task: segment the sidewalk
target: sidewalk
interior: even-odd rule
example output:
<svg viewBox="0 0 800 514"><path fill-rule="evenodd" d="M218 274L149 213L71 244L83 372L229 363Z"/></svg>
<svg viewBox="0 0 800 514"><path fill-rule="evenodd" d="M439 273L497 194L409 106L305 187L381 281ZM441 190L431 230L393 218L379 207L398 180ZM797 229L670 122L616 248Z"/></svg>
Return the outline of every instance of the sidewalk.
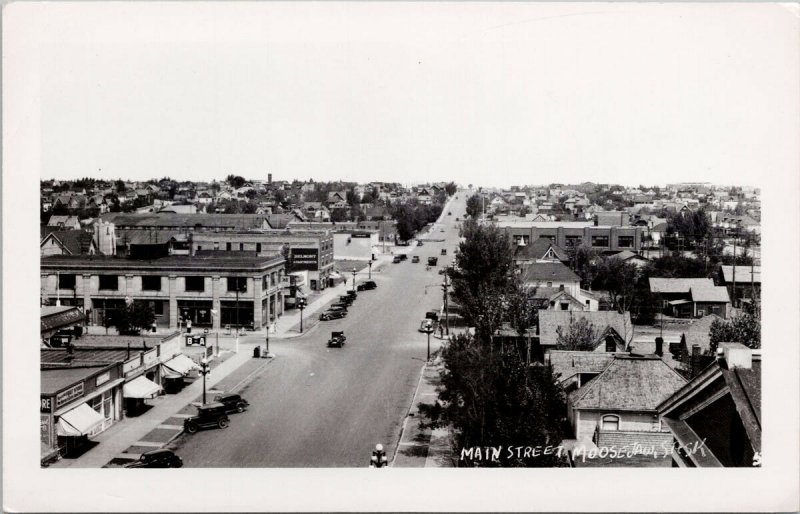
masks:
<svg viewBox="0 0 800 514"><path fill-rule="evenodd" d="M419 403L434 404L438 396L436 389L438 385L442 366L440 362L435 361L423 367L418 387L414 397L410 411L405 420L396 452L391 463L391 467L410 468L433 467L455 467L450 442L450 431L446 427L434 430L419 427L422 421L418 407Z"/></svg>
<svg viewBox="0 0 800 514"><path fill-rule="evenodd" d="M183 420L195 411L191 403L202 401L203 379L200 377L177 394L163 395L148 401L152 406L148 411L137 417L129 417L117 422L107 430L93 438L97 445L76 459L61 459L49 466L56 468L94 468L118 466L138 458L141 453L163 447L183 432ZM271 359L256 359L252 357L254 343L240 343L239 354L224 350L220 356L211 361L211 371L206 380L207 397L221 391L230 392L242 389L249 379L271 362Z"/></svg>

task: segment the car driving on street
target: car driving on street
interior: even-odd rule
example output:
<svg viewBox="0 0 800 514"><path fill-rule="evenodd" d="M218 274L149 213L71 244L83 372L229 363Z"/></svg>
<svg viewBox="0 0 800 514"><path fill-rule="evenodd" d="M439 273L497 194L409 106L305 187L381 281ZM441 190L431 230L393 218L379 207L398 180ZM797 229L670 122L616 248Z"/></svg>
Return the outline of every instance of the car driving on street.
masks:
<svg viewBox="0 0 800 514"><path fill-rule="evenodd" d="M412 257L412 263L419 263L420 261L420 259L418 255L416 255Z"/></svg>
<svg viewBox="0 0 800 514"><path fill-rule="evenodd" d="M249 402L238 394L230 393L221 393L223 394L218 394L214 397L214 401L220 403L224 406L227 413L237 412L240 413L244 412L249 406Z"/></svg>
<svg viewBox="0 0 800 514"><path fill-rule="evenodd" d="M377 288L377 284L373 281L372 280L368 280L368 281L362 283L357 286L357 291L361 291L372 290Z"/></svg>
<svg viewBox="0 0 800 514"><path fill-rule="evenodd" d="M171 450L165 449L156 449L142 454L139 459L125 465L124 468L179 468L183 466L183 460Z"/></svg>

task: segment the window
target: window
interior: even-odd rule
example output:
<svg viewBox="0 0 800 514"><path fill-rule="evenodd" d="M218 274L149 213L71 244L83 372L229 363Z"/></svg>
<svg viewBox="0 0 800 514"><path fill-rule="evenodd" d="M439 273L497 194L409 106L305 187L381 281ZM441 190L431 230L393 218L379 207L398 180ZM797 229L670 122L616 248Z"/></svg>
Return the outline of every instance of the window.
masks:
<svg viewBox="0 0 800 514"><path fill-rule="evenodd" d="M202 250L202 246L198 245L197 250L197 251L201 251Z"/></svg>
<svg viewBox="0 0 800 514"><path fill-rule="evenodd" d="M72 274L59 274L58 279L58 289L75 289L76 285L76 275Z"/></svg>
<svg viewBox="0 0 800 514"><path fill-rule="evenodd" d="M561 303L560 306L562 311L564 311L568 310L569 304L570 303Z"/></svg>
<svg viewBox="0 0 800 514"><path fill-rule="evenodd" d="M142 276L142 290L155 291L161 291L161 276Z"/></svg>
<svg viewBox="0 0 800 514"><path fill-rule="evenodd" d="M247 291L247 277L227 277L227 292L234 292L238 290L240 293Z"/></svg>
<svg viewBox="0 0 800 514"><path fill-rule="evenodd" d="M186 276L185 279L185 291L196 292L203 292L205 289L205 278L201 276Z"/></svg>
<svg viewBox="0 0 800 514"><path fill-rule="evenodd" d="M243 251L244 249L244 243L239 243L239 251Z"/></svg>
<svg viewBox="0 0 800 514"><path fill-rule="evenodd" d="M551 281L547 282L547 287L553 287L553 283L554 282Z"/></svg>
<svg viewBox="0 0 800 514"><path fill-rule="evenodd" d="M608 236L592 236L592 246L595 247L608 247Z"/></svg>
<svg viewBox="0 0 800 514"><path fill-rule="evenodd" d="M262 244L260 243L256 243L256 252L260 253L262 250Z"/></svg>
<svg viewBox="0 0 800 514"><path fill-rule="evenodd" d="M567 247L575 247L580 246L582 242L582 238L579 236L566 236L565 241Z"/></svg>
<svg viewBox="0 0 800 514"><path fill-rule="evenodd" d="M99 275L99 290L118 290L118 275Z"/></svg>
<svg viewBox="0 0 800 514"><path fill-rule="evenodd" d="M601 419L601 430L610 431L618 431L620 423L620 417L615 415L604 415Z"/></svg>
<svg viewBox="0 0 800 514"><path fill-rule="evenodd" d="M634 237L632 236L619 236L618 239L618 246L622 248L632 248L634 245Z"/></svg>
<svg viewBox="0 0 800 514"><path fill-rule="evenodd" d="M232 249L232 245L229 241L227 244L226 242L226 251L231 251Z"/></svg>

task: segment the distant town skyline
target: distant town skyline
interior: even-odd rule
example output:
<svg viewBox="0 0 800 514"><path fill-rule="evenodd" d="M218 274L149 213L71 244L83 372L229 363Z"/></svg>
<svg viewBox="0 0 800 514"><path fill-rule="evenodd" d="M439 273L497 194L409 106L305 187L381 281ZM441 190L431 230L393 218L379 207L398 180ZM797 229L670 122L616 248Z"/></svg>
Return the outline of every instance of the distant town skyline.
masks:
<svg viewBox="0 0 800 514"><path fill-rule="evenodd" d="M416 182L446 180L500 187L537 182L609 182L630 185L646 182L702 181L732 183L787 173L795 147L798 78L784 63L797 61L797 49L789 43L797 24L781 5L493 4L410 3L322 4L71 3L30 5L15 12L25 14L26 43L18 49L30 64L20 79L35 85L31 107L38 112L40 157L36 170L40 176L148 179L167 175L180 180L208 180L231 173L249 177L312 177L316 180Z"/></svg>

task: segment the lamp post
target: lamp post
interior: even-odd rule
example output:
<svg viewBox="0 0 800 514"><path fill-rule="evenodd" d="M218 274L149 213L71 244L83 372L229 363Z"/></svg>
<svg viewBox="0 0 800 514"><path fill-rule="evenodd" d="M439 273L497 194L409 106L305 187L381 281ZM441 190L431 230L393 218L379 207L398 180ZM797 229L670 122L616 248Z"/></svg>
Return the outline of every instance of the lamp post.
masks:
<svg viewBox="0 0 800 514"><path fill-rule="evenodd" d="M368 261L368 266L369 270L368 271L368 279L372 280L371 279L371 268L373 264L372 259L370 259L369 263Z"/></svg>
<svg viewBox="0 0 800 514"><path fill-rule="evenodd" d="M427 334L427 355L426 362L430 362L430 336L433 331L433 328L432 323L429 319L426 325L425 333Z"/></svg>
<svg viewBox="0 0 800 514"><path fill-rule="evenodd" d="M388 459L384 450L382 444L376 444L375 450L373 450L369 466L371 468L380 468L384 467L388 465Z"/></svg>
<svg viewBox="0 0 800 514"><path fill-rule="evenodd" d="M305 305L306 305L305 299L301 298L298 301L298 307L300 311L300 333L303 333L303 310L305 309Z"/></svg>
<svg viewBox="0 0 800 514"><path fill-rule="evenodd" d="M357 271L355 267L352 270L353 280L352 285L352 289L354 293L356 290L356 283L355 285L356 273Z"/></svg>
<svg viewBox="0 0 800 514"><path fill-rule="evenodd" d="M210 372L208 368L208 361L206 357L201 358L201 369L200 373L202 374L203 378L203 387L202 404L205 405L206 403L206 375Z"/></svg>
<svg viewBox="0 0 800 514"><path fill-rule="evenodd" d="M449 322L448 299L448 295L449 283L448 278L450 266L445 271L444 278L442 286L444 298L443 299L445 314L445 332L449 337Z"/></svg>

